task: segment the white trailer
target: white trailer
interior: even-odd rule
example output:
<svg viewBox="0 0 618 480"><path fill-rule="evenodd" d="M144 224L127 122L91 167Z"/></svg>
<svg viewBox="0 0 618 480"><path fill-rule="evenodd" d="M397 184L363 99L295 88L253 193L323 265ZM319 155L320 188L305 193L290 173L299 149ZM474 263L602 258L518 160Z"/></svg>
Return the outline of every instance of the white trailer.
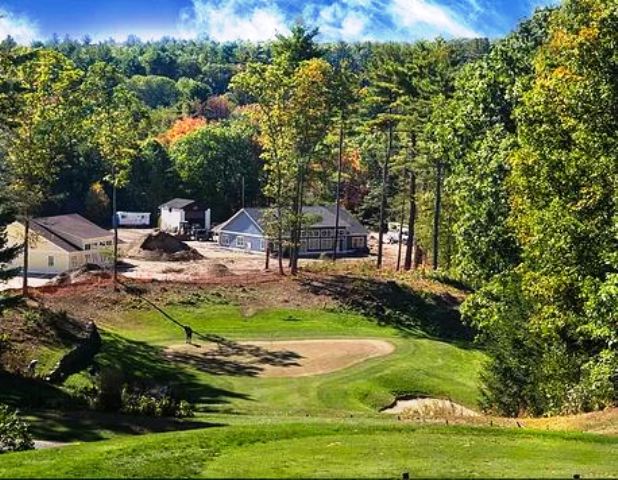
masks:
<svg viewBox="0 0 618 480"><path fill-rule="evenodd" d="M121 212L117 212L118 226L126 226L137 227L142 226L147 227L151 225L151 213L141 212Z"/></svg>

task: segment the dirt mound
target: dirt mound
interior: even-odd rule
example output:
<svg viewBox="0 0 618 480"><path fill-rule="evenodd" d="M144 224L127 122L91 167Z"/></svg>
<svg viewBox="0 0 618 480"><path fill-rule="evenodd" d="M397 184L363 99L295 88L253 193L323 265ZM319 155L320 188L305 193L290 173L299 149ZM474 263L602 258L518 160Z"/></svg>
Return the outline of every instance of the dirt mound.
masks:
<svg viewBox="0 0 618 480"><path fill-rule="evenodd" d="M230 276L234 275L226 265L219 263L209 264L206 268L206 273L210 276L219 277Z"/></svg>
<svg viewBox="0 0 618 480"><path fill-rule="evenodd" d="M142 237L130 244L126 252L126 256L130 258L134 258L157 261L184 261L199 260L205 258L198 252L177 238L164 232L155 232Z"/></svg>
<svg viewBox="0 0 618 480"><path fill-rule="evenodd" d="M165 352L167 358L176 361L189 363L199 369L217 375L276 377L300 377L323 374L344 369L373 358L391 354L395 349L393 345L386 341L367 339L344 340L340 339L321 340L232 342L228 341L201 345L193 344L189 345L185 344L168 347Z"/></svg>
<svg viewBox="0 0 618 480"><path fill-rule="evenodd" d="M61 273L49 282L49 285L58 286L63 286L70 285L81 282L89 282L96 279L106 279L110 278L109 272L104 271L100 266L93 264L87 264L77 269Z"/></svg>

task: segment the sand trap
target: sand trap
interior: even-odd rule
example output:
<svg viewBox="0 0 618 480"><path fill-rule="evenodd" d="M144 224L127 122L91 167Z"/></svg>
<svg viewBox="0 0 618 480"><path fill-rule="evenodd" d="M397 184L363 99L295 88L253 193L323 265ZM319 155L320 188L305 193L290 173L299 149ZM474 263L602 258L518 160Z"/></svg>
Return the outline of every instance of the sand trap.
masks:
<svg viewBox="0 0 618 480"><path fill-rule="evenodd" d="M323 374L347 368L371 358L384 356L393 352L396 348L387 341L367 339L278 341L233 342L222 339L213 343L204 343L200 345L180 345L168 347L164 355L171 360L186 362L205 372L221 375L272 377L299 377Z"/></svg>
<svg viewBox="0 0 618 480"><path fill-rule="evenodd" d="M409 399L398 399L392 406L382 410L383 413L394 414L405 414L410 416L429 417L475 417L480 416L480 414L459 404L453 402L449 400L433 398L413 398Z"/></svg>

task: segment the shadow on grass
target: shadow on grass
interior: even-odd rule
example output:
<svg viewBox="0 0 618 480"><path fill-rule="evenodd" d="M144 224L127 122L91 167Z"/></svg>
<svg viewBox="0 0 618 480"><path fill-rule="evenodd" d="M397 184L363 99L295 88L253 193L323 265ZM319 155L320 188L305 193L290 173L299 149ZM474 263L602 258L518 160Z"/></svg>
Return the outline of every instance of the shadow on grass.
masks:
<svg viewBox="0 0 618 480"><path fill-rule="evenodd" d="M377 319L379 324L395 327L406 335L429 336L453 342L460 342L464 347L474 338L474 331L461 321L458 299L448 294L441 295L415 291L394 281L387 281L362 277L355 277L335 275L328 277L304 277L300 279L301 285L312 293L318 295L328 295L352 311Z"/></svg>
<svg viewBox="0 0 618 480"><path fill-rule="evenodd" d="M16 408L69 408L84 407L83 403L63 390L46 382L41 379L33 378L27 378L16 374L0 371L0 403L4 403Z"/></svg>
<svg viewBox="0 0 618 480"><path fill-rule="evenodd" d="M289 350L271 351L257 345L243 344L215 335L208 335L196 334L201 338L218 346L214 349L205 349L200 353L200 345L192 344L191 351L180 349L166 352L166 357L172 360L190 364L199 370L214 375L243 376L257 376L263 371L265 365L284 367L299 366L298 360L303 357L297 353Z"/></svg>
<svg viewBox="0 0 618 480"><path fill-rule="evenodd" d="M111 368L123 372L125 381L146 386L157 384L164 384L170 387L182 397L192 402L204 405L205 412L218 405L229 403L229 399L238 399L251 400L248 396L244 394L214 387L205 383L198 375L166 359L163 347L154 346L144 342L130 340L115 334L104 332L101 352L95 359L100 368Z"/></svg>
<svg viewBox="0 0 618 480"><path fill-rule="evenodd" d="M40 440L70 442L79 441L94 441L109 438L111 432L115 435L135 435L208 428L224 426L226 424L206 422L197 420L184 420L169 418L156 418L90 411L63 412L51 411L39 411L30 418L30 430L33 437Z"/></svg>
<svg viewBox="0 0 618 480"><path fill-rule="evenodd" d="M298 366L297 360L302 357L293 351L270 351L256 345L241 344L232 340L217 335L201 333L189 328L190 333L203 340L217 345L217 350L206 350L202 353L187 352L180 349L166 352L166 357L171 360L191 365L203 372L215 375L242 376L257 376L264 368L260 365L283 366ZM144 296L146 292L142 287L126 283L122 285L126 292L136 296L160 313L164 319L174 324L184 331L188 328L171 315L164 309ZM298 321L290 315L287 320ZM190 337L186 338L190 341Z"/></svg>

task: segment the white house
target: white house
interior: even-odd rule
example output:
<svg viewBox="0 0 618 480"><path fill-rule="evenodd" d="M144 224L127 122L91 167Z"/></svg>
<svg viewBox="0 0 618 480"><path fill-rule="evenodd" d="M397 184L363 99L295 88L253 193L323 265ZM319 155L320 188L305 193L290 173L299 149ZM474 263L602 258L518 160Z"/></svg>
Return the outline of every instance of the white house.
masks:
<svg viewBox="0 0 618 480"><path fill-rule="evenodd" d="M193 227L204 228L209 230L211 225L210 210L201 205L194 200L189 199L175 198L159 206L160 213L159 228L163 231L171 233L177 233L184 229L187 230Z"/></svg>
<svg viewBox="0 0 618 480"><path fill-rule="evenodd" d="M57 274L78 268L88 263L106 266L111 264L111 252L113 248L113 234L77 214L70 214L48 217L37 218L30 221L29 249L29 272L40 274ZM7 227L7 236L10 244L23 244L25 231L23 223L19 222L14 222ZM23 266L23 255L19 255L10 265L19 267Z"/></svg>

